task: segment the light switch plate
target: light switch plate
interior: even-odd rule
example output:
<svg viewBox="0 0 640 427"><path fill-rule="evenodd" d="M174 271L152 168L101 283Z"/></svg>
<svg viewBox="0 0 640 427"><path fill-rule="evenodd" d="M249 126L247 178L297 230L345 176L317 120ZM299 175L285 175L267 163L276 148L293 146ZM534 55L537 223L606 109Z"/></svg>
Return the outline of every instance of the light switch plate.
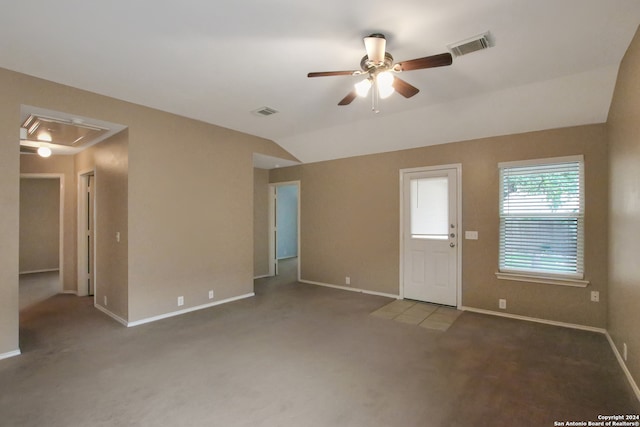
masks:
<svg viewBox="0 0 640 427"><path fill-rule="evenodd" d="M465 239L470 240L478 240L478 232L476 231L465 231Z"/></svg>

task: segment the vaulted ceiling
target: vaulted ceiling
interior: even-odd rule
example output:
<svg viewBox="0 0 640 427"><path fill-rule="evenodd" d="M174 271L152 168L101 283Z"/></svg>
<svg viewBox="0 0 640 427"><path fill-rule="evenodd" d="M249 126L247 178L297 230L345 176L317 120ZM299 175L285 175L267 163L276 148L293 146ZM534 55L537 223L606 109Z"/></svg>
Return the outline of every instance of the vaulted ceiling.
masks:
<svg viewBox="0 0 640 427"><path fill-rule="evenodd" d="M606 121L620 62L640 22L640 2L636 0L394 0L326 0L318 3L295 0L235 0L127 1L93 2L78 0L4 2L0 15L0 67L24 73L274 140L302 161L311 162L498 135ZM377 31L387 36L387 50L399 61L447 52L448 45L488 31L496 46L454 59L452 66L401 73L403 79L421 90L409 100L395 94L380 103L380 113L372 113L369 99L359 98L346 107L336 105L361 78L349 76L307 79L307 72L357 69L365 52L362 38ZM251 112L265 106L279 111L267 118Z"/></svg>

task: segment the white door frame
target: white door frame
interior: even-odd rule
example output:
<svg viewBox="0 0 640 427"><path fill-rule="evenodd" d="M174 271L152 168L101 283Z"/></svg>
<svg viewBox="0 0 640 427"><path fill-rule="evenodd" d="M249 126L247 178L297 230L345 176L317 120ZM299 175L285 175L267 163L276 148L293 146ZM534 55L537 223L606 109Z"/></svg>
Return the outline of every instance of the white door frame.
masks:
<svg viewBox="0 0 640 427"><path fill-rule="evenodd" d="M64 174L56 173L21 173L19 178L34 179L59 179L60 184L59 191L59 275L58 292L60 293L64 292L64 288L63 284L64 278L64 201L65 189Z"/></svg>
<svg viewBox="0 0 640 427"><path fill-rule="evenodd" d="M87 201L86 189L88 176L93 176L94 182L94 189L97 188L97 179L95 169L81 171L77 175L77 179L78 187L77 191L78 195L77 230L77 254L78 258L77 271L77 296L87 296L88 294L86 283L86 273L82 269L87 263L88 251L86 235ZM94 306L96 301L97 289L97 278L96 263L97 256L96 209L97 207L95 191L93 197L93 222L94 226L93 235L93 252L94 256L93 263L93 275L94 281L93 285L94 289Z"/></svg>
<svg viewBox="0 0 640 427"><path fill-rule="evenodd" d="M297 280L300 281L301 265L301 253L300 249L301 235L301 226L300 222L301 216L301 181L297 180L298 181L292 181L273 183L269 183L269 269L269 276L273 276L277 275L277 255L276 250L277 240L276 236L277 230L276 222L277 188L283 186L296 185L298 190L297 209L297 255L298 259L297 272Z"/></svg>
<svg viewBox="0 0 640 427"><path fill-rule="evenodd" d="M404 234L405 218L404 205L405 201L404 188L405 175L409 173L418 172L429 172L448 169L456 169L457 185L456 191L457 197L457 231L458 235L457 244L456 302L458 308L462 307L462 243L463 239L462 214L462 163L451 164L414 168L400 169L399 173L400 177L399 189L400 193L400 234L399 283L399 295L400 299L404 299Z"/></svg>

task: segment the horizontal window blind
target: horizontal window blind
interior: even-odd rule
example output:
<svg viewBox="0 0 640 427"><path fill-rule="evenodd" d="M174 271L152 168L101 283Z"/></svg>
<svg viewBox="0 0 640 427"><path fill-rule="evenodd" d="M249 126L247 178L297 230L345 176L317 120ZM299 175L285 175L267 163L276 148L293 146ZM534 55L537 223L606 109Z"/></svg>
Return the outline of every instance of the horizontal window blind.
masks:
<svg viewBox="0 0 640 427"><path fill-rule="evenodd" d="M556 275L583 278L584 241L583 226L584 208L583 165L581 161L510 166L500 166L500 246L499 267L501 272L509 272L548 275Z"/></svg>

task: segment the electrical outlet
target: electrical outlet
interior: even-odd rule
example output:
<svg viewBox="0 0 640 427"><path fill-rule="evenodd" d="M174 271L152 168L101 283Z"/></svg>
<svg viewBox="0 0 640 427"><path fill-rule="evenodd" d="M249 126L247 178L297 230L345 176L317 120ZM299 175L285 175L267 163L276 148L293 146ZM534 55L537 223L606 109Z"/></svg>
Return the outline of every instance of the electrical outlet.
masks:
<svg viewBox="0 0 640 427"><path fill-rule="evenodd" d="M214 297L214 292L213 290L209 290L208 294L208 298L211 299L215 298Z"/></svg>
<svg viewBox="0 0 640 427"><path fill-rule="evenodd" d="M177 305L180 306L184 305L184 298L183 296L179 296L177 299Z"/></svg>
<svg viewBox="0 0 640 427"><path fill-rule="evenodd" d="M591 301L594 302L599 302L599 291L591 291Z"/></svg>
<svg viewBox="0 0 640 427"><path fill-rule="evenodd" d="M627 350L627 344L625 343L623 343L623 358L626 362L627 360L628 353Z"/></svg>
<svg viewBox="0 0 640 427"><path fill-rule="evenodd" d="M108 304L107 297L105 294L104 299L104 306L107 306Z"/></svg>
<svg viewBox="0 0 640 427"><path fill-rule="evenodd" d="M499 308L502 309L506 309L507 302L506 299L499 299Z"/></svg>
<svg viewBox="0 0 640 427"><path fill-rule="evenodd" d="M346 285L350 285L351 283L350 278L351 277L347 276L345 278L345 283Z"/></svg>

